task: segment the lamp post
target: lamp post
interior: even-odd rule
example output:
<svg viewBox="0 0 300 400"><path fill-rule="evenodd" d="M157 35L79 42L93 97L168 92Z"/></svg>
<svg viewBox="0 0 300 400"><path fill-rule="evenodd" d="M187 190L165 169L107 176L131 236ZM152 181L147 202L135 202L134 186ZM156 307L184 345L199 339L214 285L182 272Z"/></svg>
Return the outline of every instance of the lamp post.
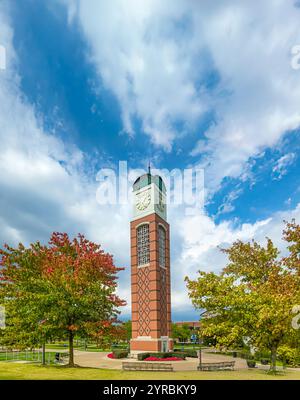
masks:
<svg viewBox="0 0 300 400"><path fill-rule="evenodd" d="M197 351L198 355L199 363L199 369L202 370L202 350L203 340L201 336L201 326L200 324L198 334L199 346L199 350ZM201 319L204 314L205 316L206 311L204 310L200 315L200 321Z"/></svg>
<svg viewBox="0 0 300 400"><path fill-rule="evenodd" d="M202 370L202 349L201 345L203 344L203 340L199 337L199 350L197 352L199 363L199 369Z"/></svg>
<svg viewBox="0 0 300 400"><path fill-rule="evenodd" d="M46 350L46 337L45 333L42 332L42 365L46 365L45 348ZM48 320L46 319L42 320L41 319L38 323L40 327L41 326Z"/></svg>

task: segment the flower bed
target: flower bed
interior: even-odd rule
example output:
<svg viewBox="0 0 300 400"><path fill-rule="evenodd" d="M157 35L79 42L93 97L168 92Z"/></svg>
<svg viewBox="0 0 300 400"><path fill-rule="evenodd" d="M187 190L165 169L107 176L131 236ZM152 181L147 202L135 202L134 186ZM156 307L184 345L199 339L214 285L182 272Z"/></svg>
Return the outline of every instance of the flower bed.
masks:
<svg viewBox="0 0 300 400"><path fill-rule="evenodd" d="M114 350L114 351L108 354L107 357L111 359L126 359L128 356L128 351L124 350Z"/></svg>
<svg viewBox="0 0 300 400"><path fill-rule="evenodd" d="M159 358L157 357L151 356L146 358L142 361L164 361L162 362L167 361L182 361L182 358L174 357Z"/></svg>
<svg viewBox="0 0 300 400"><path fill-rule="evenodd" d="M172 361L171 358L175 357L174 361L179 361L176 359L185 360L186 356L184 352L184 354L180 352L176 353L172 352L158 352L156 353L139 353L137 356L138 360L141 361L151 357L157 358L165 360L167 358Z"/></svg>

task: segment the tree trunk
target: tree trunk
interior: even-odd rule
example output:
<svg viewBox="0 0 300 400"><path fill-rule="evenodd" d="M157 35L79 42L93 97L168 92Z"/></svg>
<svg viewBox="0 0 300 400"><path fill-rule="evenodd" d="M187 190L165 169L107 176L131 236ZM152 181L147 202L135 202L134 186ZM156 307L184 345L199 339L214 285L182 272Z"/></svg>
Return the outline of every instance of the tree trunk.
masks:
<svg viewBox="0 0 300 400"><path fill-rule="evenodd" d="M68 366L70 367L74 367L74 355L73 338L74 340L73 332L71 331L69 331L69 362Z"/></svg>
<svg viewBox="0 0 300 400"><path fill-rule="evenodd" d="M271 357L270 372L276 372L276 361L277 351L277 347L272 347L271 352Z"/></svg>

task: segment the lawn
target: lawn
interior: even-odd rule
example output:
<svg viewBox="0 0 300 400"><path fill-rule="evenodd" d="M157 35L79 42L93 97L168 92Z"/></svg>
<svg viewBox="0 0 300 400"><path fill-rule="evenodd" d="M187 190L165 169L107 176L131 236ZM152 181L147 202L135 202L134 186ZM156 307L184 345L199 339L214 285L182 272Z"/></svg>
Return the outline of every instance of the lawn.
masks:
<svg viewBox="0 0 300 400"><path fill-rule="evenodd" d="M296 380L300 380L300 371L288 371L287 373L275 376L268 375L266 372L257 370L249 370L209 372L188 371L168 372L142 372L101 369L89 368L70 368L55 366L41 366L29 364L24 364L12 362L0 362L0 380L20 380L25 379L38 380L42 379L49 380L57 379L62 380L74 380L78 379L85 380L108 380L113 379L117 380L154 379L162 380L167 379L174 380L178 379L189 380L195 379L204 380L210 379L217 380L226 380L230 379L239 380L261 380L278 379L283 380L287 379Z"/></svg>
<svg viewBox="0 0 300 400"><path fill-rule="evenodd" d="M114 349L128 349L128 345L126 344L115 346L109 346L105 348L101 348L99 347L95 344L90 343L85 346L84 343L77 343L75 340L74 345L74 349L83 351L100 352L106 351L108 352L113 350ZM46 349L50 349L50 350L54 349L58 350L60 349L64 350L68 350L68 343L66 342L57 342L55 343L47 343L46 345Z"/></svg>
<svg viewBox="0 0 300 400"><path fill-rule="evenodd" d="M28 351L16 351L12 352L8 351L0 351L0 361L28 361L41 362L42 357L42 353L39 351L40 352ZM49 363L53 363L55 358L55 352L47 352L46 355L46 362Z"/></svg>
<svg viewBox="0 0 300 400"><path fill-rule="evenodd" d="M110 348L100 348L94 345L89 345L85 347L86 346L80 345L75 345L74 348L76 350L87 351L96 352L109 351L112 349ZM46 347L47 350L64 350L68 351L68 345L59 343L56 343L52 344L47 344Z"/></svg>

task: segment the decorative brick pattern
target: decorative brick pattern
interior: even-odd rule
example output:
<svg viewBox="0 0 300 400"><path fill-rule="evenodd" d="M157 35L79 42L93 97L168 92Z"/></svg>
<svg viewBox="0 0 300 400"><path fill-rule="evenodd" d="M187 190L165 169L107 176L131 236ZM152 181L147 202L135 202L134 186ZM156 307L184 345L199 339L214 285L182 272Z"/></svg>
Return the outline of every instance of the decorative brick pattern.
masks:
<svg viewBox="0 0 300 400"><path fill-rule="evenodd" d="M151 331L150 328L150 290L149 271L149 267L144 267L138 269L137 283L138 291L137 289L138 307L138 330L139 336L149 336Z"/></svg>
<svg viewBox="0 0 300 400"><path fill-rule="evenodd" d="M160 326L161 336L168 336L168 324L167 305L167 290L166 277L166 273L165 269L161 268L160 269L160 299L159 303L160 307Z"/></svg>
<svg viewBox="0 0 300 400"><path fill-rule="evenodd" d="M162 337L171 337L171 314L170 281L169 224L154 213L131 222L131 284L132 314L132 330L131 351L162 351ZM143 223L147 223L149 227L149 247L150 258L148 265L139 265L138 258L138 229ZM164 229L164 237L165 245L162 250L162 239L160 240L159 229ZM171 350L173 346L172 339L169 339L169 349ZM160 257L164 252L164 263L161 262Z"/></svg>

